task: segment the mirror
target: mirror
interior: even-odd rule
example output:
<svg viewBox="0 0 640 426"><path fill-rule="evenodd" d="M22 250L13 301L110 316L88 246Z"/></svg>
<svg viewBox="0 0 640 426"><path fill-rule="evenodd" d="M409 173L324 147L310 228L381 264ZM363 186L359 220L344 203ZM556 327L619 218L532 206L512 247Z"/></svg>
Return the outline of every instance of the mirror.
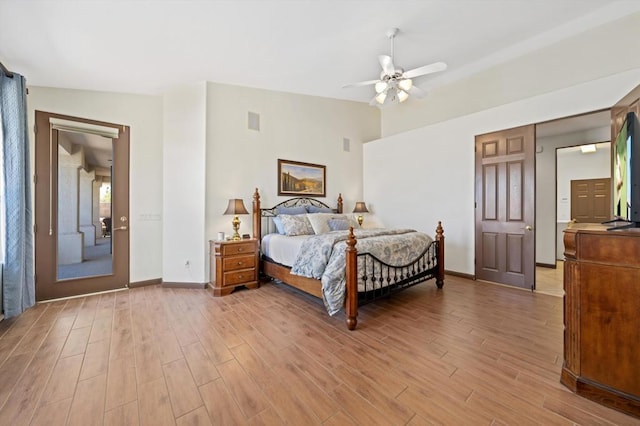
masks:
<svg viewBox="0 0 640 426"><path fill-rule="evenodd" d="M111 231L111 188L112 176L113 140L104 136L76 131L60 131L58 133L58 143L57 234L57 280L65 280L95 276L108 275L113 274L113 265Z"/></svg>

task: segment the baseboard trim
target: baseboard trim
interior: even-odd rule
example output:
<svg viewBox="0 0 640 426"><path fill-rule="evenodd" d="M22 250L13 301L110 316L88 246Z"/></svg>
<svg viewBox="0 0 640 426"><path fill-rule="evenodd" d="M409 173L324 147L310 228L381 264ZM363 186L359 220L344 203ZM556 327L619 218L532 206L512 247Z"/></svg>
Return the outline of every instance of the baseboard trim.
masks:
<svg viewBox="0 0 640 426"><path fill-rule="evenodd" d="M207 288L208 283L186 282L166 282L162 281L162 287L165 288L176 288L197 289L203 289Z"/></svg>
<svg viewBox="0 0 640 426"><path fill-rule="evenodd" d="M536 266L539 267L554 269L558 268L557 267L555 263L554 264L540 263L536 263Z"/></svg>
<svg viewBox="0 0 640 426"><path fill-rule="evenodd" d="M163 279L159 278L155 278L157 279L143 280L145 281L132 282L129 284L129 288L137 288L152 285L161 284Z"/></svg>
<svg viewBox="0 0 640 426"><path fill-rule="evenodd" d="M476 279L475 275L471 274L469 274L453 271L445 270L445 281L446 279L446 275L449 275L464 278L472 280L476 280Z"/></svg>

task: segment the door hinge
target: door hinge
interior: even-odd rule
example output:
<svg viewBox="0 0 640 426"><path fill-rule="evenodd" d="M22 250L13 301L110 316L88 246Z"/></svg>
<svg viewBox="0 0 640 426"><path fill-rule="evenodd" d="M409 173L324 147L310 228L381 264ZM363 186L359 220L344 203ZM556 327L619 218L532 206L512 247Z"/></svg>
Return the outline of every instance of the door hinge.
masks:
<svg viewBox="0 0 640 426"><path fill-rule="evenodd" d="M35 173L33 176L33 181L34 185L37 184L37 176Z"/></svg>
<svg viewBox="0 0 640 426"><path fill-rule="evenodd" d="M37 125L34 124L34 134L37 134Z"/></svg>
<svg viewBox="0 0 640 426"><path fill-rule="evenodd" d="M474 202L474 208L477 208L477 202Z"/></svg>
<svg viewBox="0 0 640 426"><path fill-rule="evenodd" d="M33 230L34 234L37 233L37 224L34 224L33 226Z"/></svg>

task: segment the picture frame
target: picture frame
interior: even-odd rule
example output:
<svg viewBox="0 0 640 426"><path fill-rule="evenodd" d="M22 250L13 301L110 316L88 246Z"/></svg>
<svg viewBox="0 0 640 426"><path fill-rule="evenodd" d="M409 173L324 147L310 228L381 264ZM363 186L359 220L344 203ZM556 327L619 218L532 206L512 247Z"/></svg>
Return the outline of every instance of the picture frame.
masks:
<svg viewBox="0 0 640 426"><path fill-rule="evenodd" d="M278 195L290 195L305 196L326 197L326 166L302 162L288 160L278 159Z"/></svg>

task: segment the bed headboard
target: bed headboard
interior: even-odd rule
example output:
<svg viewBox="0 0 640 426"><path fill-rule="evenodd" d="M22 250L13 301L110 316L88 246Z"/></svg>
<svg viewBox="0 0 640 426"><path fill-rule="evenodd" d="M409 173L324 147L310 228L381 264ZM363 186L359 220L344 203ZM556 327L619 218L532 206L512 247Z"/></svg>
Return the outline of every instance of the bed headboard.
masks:
<svg viewBox="0 0 640 426"><path fill-rule="evenodd" d="M337 207L334 208L317 199L306 197L297 197L286 200L270 208L261 208L260 203L260 197L258 189L256 187L253 197L253 237L260 241L264 235L271 233L276 232L273 219L277 214L276 212L278 207L283 207L312 206L331 209L337 213L342 213L343 209L343 201L340 193L337 200Z"/></svg>

